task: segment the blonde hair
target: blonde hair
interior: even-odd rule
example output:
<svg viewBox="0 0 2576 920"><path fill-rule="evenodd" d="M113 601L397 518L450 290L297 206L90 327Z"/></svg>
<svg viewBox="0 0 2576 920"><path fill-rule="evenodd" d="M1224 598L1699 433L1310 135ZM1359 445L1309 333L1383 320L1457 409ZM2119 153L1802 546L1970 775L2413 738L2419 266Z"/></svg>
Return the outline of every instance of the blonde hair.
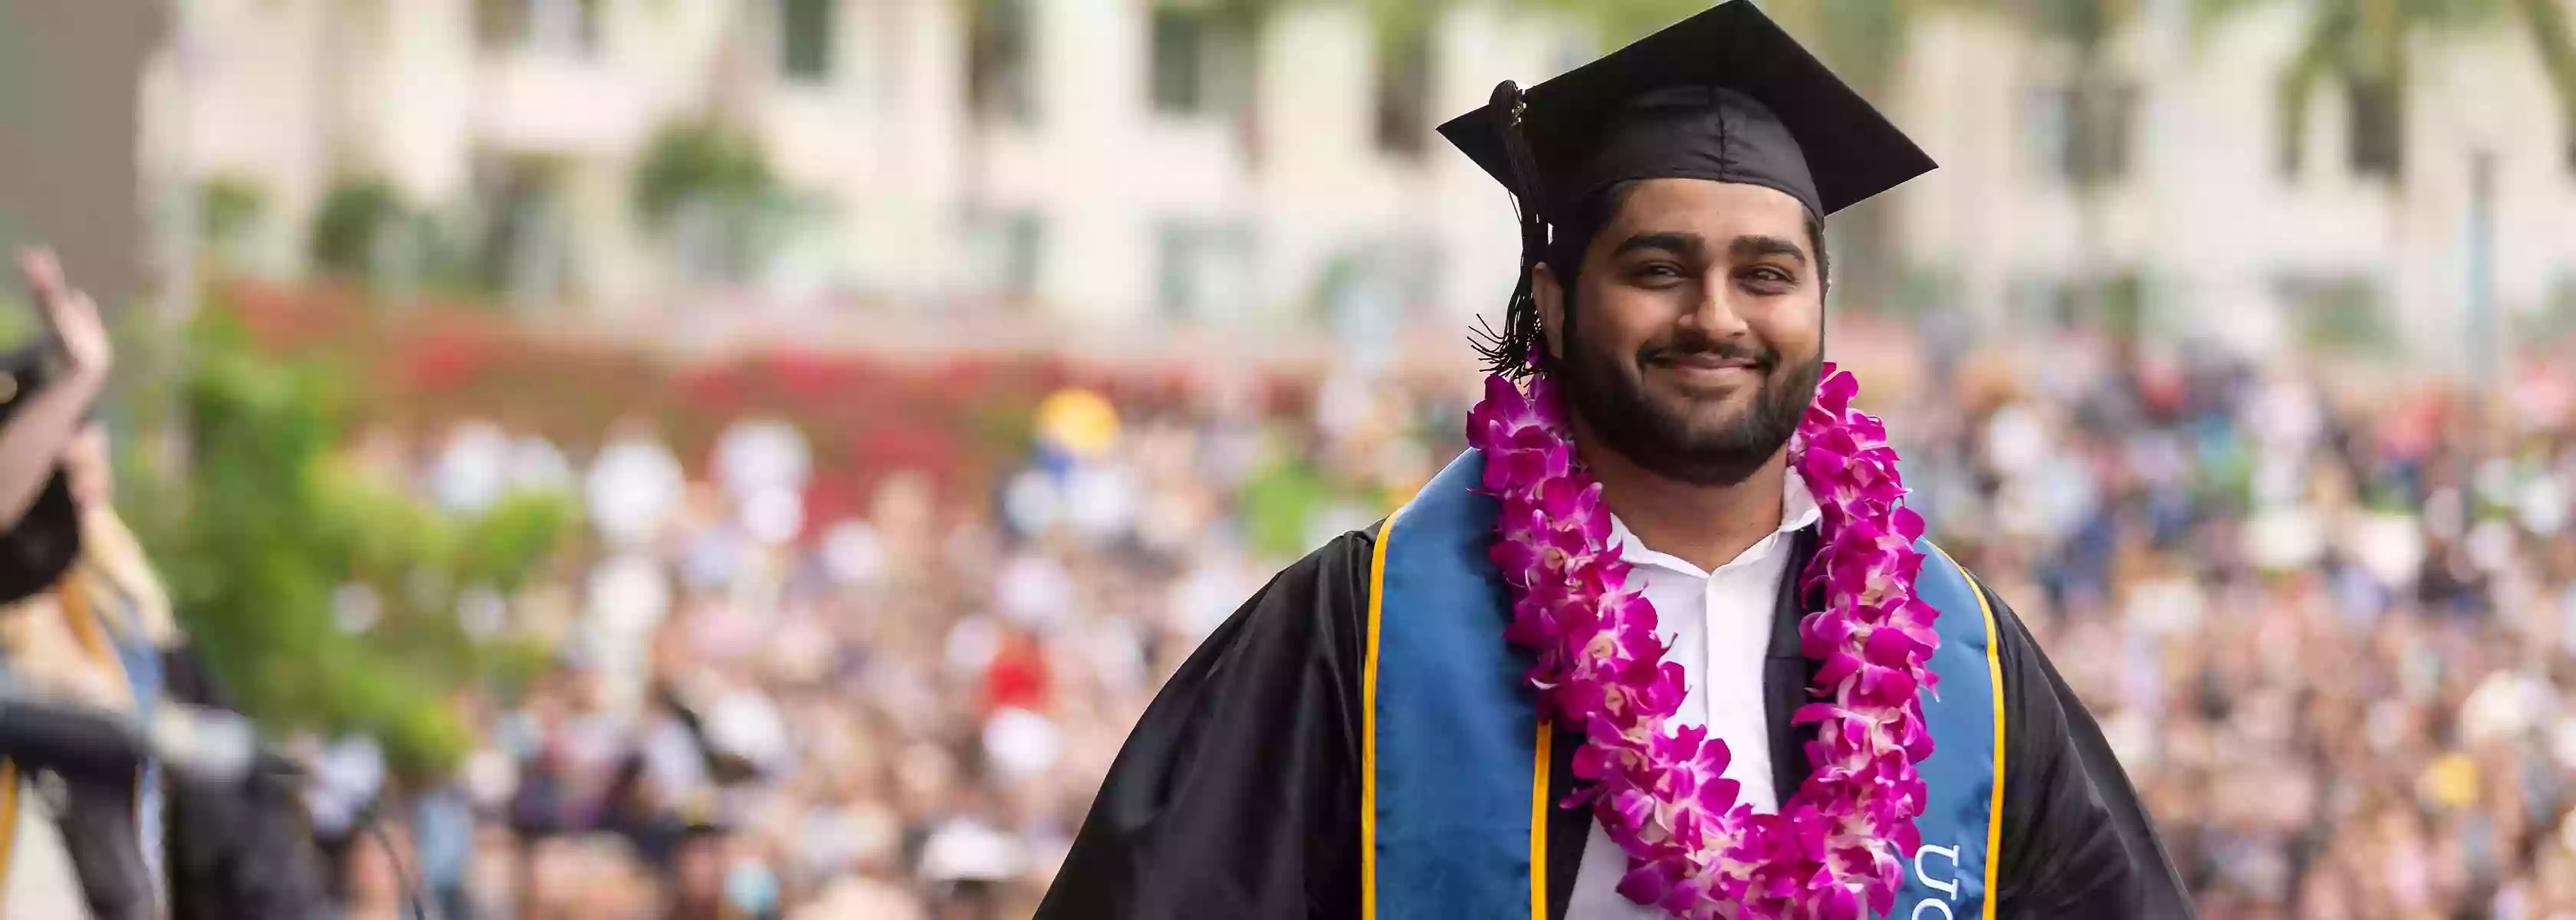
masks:
<svg viewBox="0 0 2576 920"><path fill-rule="evenodd" d="M137 539L112 508L103 503L82 512L82 553L71 577L84 582L78 586L95 594L102 587L124 596L123 615L103 613L113 627L162 647L177 644L181 635L166 591Z"/></svg>

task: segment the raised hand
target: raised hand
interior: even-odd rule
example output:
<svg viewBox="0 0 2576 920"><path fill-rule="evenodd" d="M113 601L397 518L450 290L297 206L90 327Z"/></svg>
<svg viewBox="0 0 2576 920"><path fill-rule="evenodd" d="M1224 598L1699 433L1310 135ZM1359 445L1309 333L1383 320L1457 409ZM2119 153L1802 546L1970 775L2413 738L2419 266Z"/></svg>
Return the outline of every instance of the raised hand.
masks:
<svg viewBox="0 0 2576 920"><path fill-rule="evenodd" d="M53 336L60 344L71 373L91 377L103 377L113 364L113 346L96 306L89 296L69 286L57 259L49 249L21 251L18 267L33 294Z"/></svg>

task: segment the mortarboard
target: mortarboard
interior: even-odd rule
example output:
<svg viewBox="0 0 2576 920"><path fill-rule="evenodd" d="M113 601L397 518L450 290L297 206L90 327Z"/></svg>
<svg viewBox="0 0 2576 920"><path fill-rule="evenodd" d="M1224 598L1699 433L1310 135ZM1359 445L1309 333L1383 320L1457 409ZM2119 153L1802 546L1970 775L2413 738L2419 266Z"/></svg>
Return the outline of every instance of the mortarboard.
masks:
<svg viewBox="0 0 2576 920"><path fill-rule="evenodd" d="M1488 105L1442 125L1439 132L1521 199L1524 207L1558 219L1585 197L1617 181L1650 178L1696 178L1770 186L1791 195L1821 218L1936 168L1924 152L1748 0L1730 0L1592 63L1523 91L1505 82Z"/></svg>
<svg viewBox="0 0 2576 920"><path fill-rule="evenodd" d="M80 517L69 487L68 476L57 463L34 503L16 523L0 533L0 604L11 603L51 588L76 561L80 551ZM0 355L0 427L10 423L22 406L50 382L53 351L48 342Z"/></svg>

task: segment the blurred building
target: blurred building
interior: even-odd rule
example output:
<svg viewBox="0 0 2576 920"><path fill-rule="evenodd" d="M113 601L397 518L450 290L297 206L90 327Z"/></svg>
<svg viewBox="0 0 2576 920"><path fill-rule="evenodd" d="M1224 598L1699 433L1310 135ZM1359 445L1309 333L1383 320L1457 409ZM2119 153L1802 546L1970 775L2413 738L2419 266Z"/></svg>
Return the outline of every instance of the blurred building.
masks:
<svg viewBox="0 0 2576 920"><path fill-rule="evenodd" d="M2413 36L2411 73L2390 92L2323 79L2305 99L2305 125L2292 145L2279 88L2310 28L2299 4L2274 4L2208 28L2190 21L2192 3L2155 0L2104 49L2088 94L2079 60L2063 45L2033 41L1994 19L1950 16L1918 32L1897 116L1944 164L1943 171L1900 192L1905 260L1929 278L1936 299L1993 318L2041 324L2123 297L2143 302L2150 331L2203 332L2256 351L2315 345L2384 348L2453 368L2475 339L2546 328L2576 315L2576 124L2567 124L2529 34L2507 20L2483 29ZM2483 158L2489 184L2482 218L2477 187Z"/></svg>
<svg viewBox="0 0 2576 920"><path fill-rule="evenodd" d="M53 247L85 288L111 311L131 304L146 293L145 280L160 242L151 238L147 214L153 207L139 197L138 176L154 169L137 139L140 123L138 82L145 62L162 40L163 12L151 4L70 4L31 0L0 0L0 257L37 242ZM0 317L0 328L14 336L34 327L31 315ZM0 290L14 293L18 286L13 258L8 263Z"/></svg>
<svg viewBox="0 0 2576 920"><path fill-rule="evenodd" d="M871 304L894 314L1052 318L1070 326L1372 331L1387 325L1455 325L1501 301L1515 256L1506 201L1430 131L1439 119L1479 104L1499 78L1533 82L1589 57L1597 44L1579 24L1486 3L1453 3L1423 31L1381 34L1359 4L1290 4L1255 29L1219 5L1089 0L190 0L181 54L153 82L188 118L164 137L241 218L231 239L245 262L277 274L305 271L326 213L389 198L426 227L453 227L486 280L532 304L571 302L606 316L668 308L712 278L775 303ZM2414 72L2395 92L2353 93L2331 79L2307 98L2303 150L2291 162L2276 88L2305 28L2300 6L2285 3L2196 30L2182 0L2162 0L2088 63L1991 15L1947 14L1915 27L1901 77L1882 100L1946 167L1886 203L1896 255L1867 268L1903 278L1871 296L1986 321L2098 323L2103 310L2135 310L2165 334L2213 331L2253 349L2338 337L2459 359L2474 326L2501 340L2520 318L2576 309L2576 151L2530 40L2504 27L2413 40ZM746 224L717 209L655 211L639 188L673 124L719 124L754 141L785 202ZM2492 221L2472 232L2476 163L2491 163Z"/></svg>
<svg viewBox="0 0 2576 920"><path fill-rule="evenodd" d="M634 174L659 129L690 118L716 117L757 137L780 181L807 206L761 279L779 289L941 304L967 298L1102 318L1309 323L1316 304L1385 313L1429 306L1446 287L1492 288L1509 257L1506 204L1429 133L1435 117L1482 99L1485 71L1539 73L1575 55L1574 35L1463 13L1426 39L1439 47L1380 50L1357 9L1299 9L1254 35L1218 15L1115 0L791 0L747 4L697 0L201 0L193 20L193 55L160 86L191 101L184 143L202 179L256 192L261 216L242 243L251 264L287 274L306 268L312 226L336 184L379 178L406 205L453 209L520 235L513 284L557 291L610 312L684 284L686 259L637 215Z"/></svg>

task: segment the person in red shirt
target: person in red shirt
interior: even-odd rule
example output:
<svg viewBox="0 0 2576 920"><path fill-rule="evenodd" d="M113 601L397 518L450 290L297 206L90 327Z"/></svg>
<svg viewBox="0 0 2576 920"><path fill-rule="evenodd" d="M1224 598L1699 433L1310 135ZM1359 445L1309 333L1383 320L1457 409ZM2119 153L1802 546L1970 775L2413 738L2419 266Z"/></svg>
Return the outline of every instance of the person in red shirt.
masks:
<svg viewBox="0 0 2576 920"><path fill-rule="evenodd" d="M1041 713L1047 709L1050 701L1051 679L1043 645L1031 631L1017 626L1007 627L1000 648L986 667L983 682L985 716L1011 707Z"/></svg>

